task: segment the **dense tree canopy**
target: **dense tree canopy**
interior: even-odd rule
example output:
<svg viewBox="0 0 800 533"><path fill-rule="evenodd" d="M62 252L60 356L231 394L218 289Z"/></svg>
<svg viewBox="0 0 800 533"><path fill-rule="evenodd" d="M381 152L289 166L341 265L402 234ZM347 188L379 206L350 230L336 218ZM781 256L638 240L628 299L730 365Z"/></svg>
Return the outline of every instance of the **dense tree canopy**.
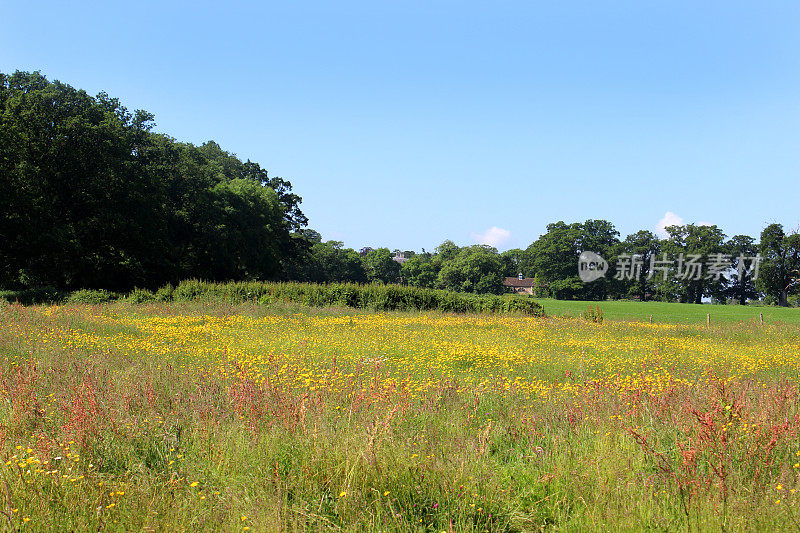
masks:
<svg viewBox="0 0 800 533"><path fill-rule="evenodd" d="M291 192L290 182L269 176L257 163L243 162L211 141L198 147L151 132L153 116L145 111L129 112L119 101L103 93L95 97L60 82L51 82L38 73L17 72L11 75L0 74L0 256L3 262L0 284L11 286L51 285L60 288L98 287L124 290L136 286L154 286L192 276L212 280L280 278L284 264L299 253L304 244L290 236L308 222L299 208L300 198Z"/></svg>

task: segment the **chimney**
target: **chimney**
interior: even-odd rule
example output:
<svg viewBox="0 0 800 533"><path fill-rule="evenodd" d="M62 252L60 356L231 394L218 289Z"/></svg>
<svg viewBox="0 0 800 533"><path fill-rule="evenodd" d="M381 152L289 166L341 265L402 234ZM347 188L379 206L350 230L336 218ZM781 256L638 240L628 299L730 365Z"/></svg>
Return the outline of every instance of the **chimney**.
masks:
<svg viewBox="0 0 800 533"><path fill-rule="evenodd" d="M518 276L519 281L520 280L523 280L523 274L520 272Z"/></svg>

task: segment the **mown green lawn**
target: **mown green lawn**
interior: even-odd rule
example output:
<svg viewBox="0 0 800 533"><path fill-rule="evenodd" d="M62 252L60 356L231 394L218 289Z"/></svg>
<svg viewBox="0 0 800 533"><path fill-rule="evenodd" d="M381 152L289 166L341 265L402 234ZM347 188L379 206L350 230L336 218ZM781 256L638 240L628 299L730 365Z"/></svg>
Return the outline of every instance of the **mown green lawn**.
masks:
<svg viewBox="0 0 800 533"><path fill-rule="evenodd" d="M549 316L561 316L566 315L577 317L591 305L598 305L603 312L604 318L608 320L649 321L651 316L655 323L692 323L705 322L709 313L712 321L738 321L751 322L759 320L759 314L763 314L764 323L773 323L800 324L800 308L783 308L770 306L690 304L658 302L614 301L597 302L587 301L569 301L544 298L536 298Z"/></svg>

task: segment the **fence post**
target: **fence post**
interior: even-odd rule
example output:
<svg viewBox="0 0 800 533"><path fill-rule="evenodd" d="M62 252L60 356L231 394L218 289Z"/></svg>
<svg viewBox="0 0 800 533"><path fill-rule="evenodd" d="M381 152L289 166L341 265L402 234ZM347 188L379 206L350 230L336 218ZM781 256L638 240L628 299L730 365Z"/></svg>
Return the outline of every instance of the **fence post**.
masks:
<svg viewBox="0 0 800 533"><path fill-rule="evenodd" d="M761 326L763 326L763 313L759 313L760 323Z"/></svg>
<svg viewBox="0 0 800 533"><path fill-rule="evenodd" d="M711 324L710 312L709 314L708 312L707 317L707 326L710 326Z"/></svg>

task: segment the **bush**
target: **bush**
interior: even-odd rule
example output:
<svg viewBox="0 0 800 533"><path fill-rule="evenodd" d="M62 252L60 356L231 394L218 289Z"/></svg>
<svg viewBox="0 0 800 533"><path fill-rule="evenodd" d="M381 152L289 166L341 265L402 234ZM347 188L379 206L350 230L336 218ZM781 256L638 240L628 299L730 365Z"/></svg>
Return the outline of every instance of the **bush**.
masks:
<svg viewBox="0 0 800 533"><path fill-rule="evenodd" d="M172 284L169 284L165 286L158 289L155 294L155 299L160 302L167 302L172 301L173 297L174 288Z"/></svg>
<svg viewBox="0 0 800 533"><path fill-rule="evenodd" d="M109 302L117 299L119 295L105 290L95 290L83 289L71 293L67 299L67 302L72 303L89 304L93 304L95 305Z"/></svg>
<svg viewBox="0 0 800 533"><path fill-rule="evenodd" d="M140 289L136 288L126 297L126 301L137 304L142 303L155 301L157 296L150 291L145 289Z"/></svg>

